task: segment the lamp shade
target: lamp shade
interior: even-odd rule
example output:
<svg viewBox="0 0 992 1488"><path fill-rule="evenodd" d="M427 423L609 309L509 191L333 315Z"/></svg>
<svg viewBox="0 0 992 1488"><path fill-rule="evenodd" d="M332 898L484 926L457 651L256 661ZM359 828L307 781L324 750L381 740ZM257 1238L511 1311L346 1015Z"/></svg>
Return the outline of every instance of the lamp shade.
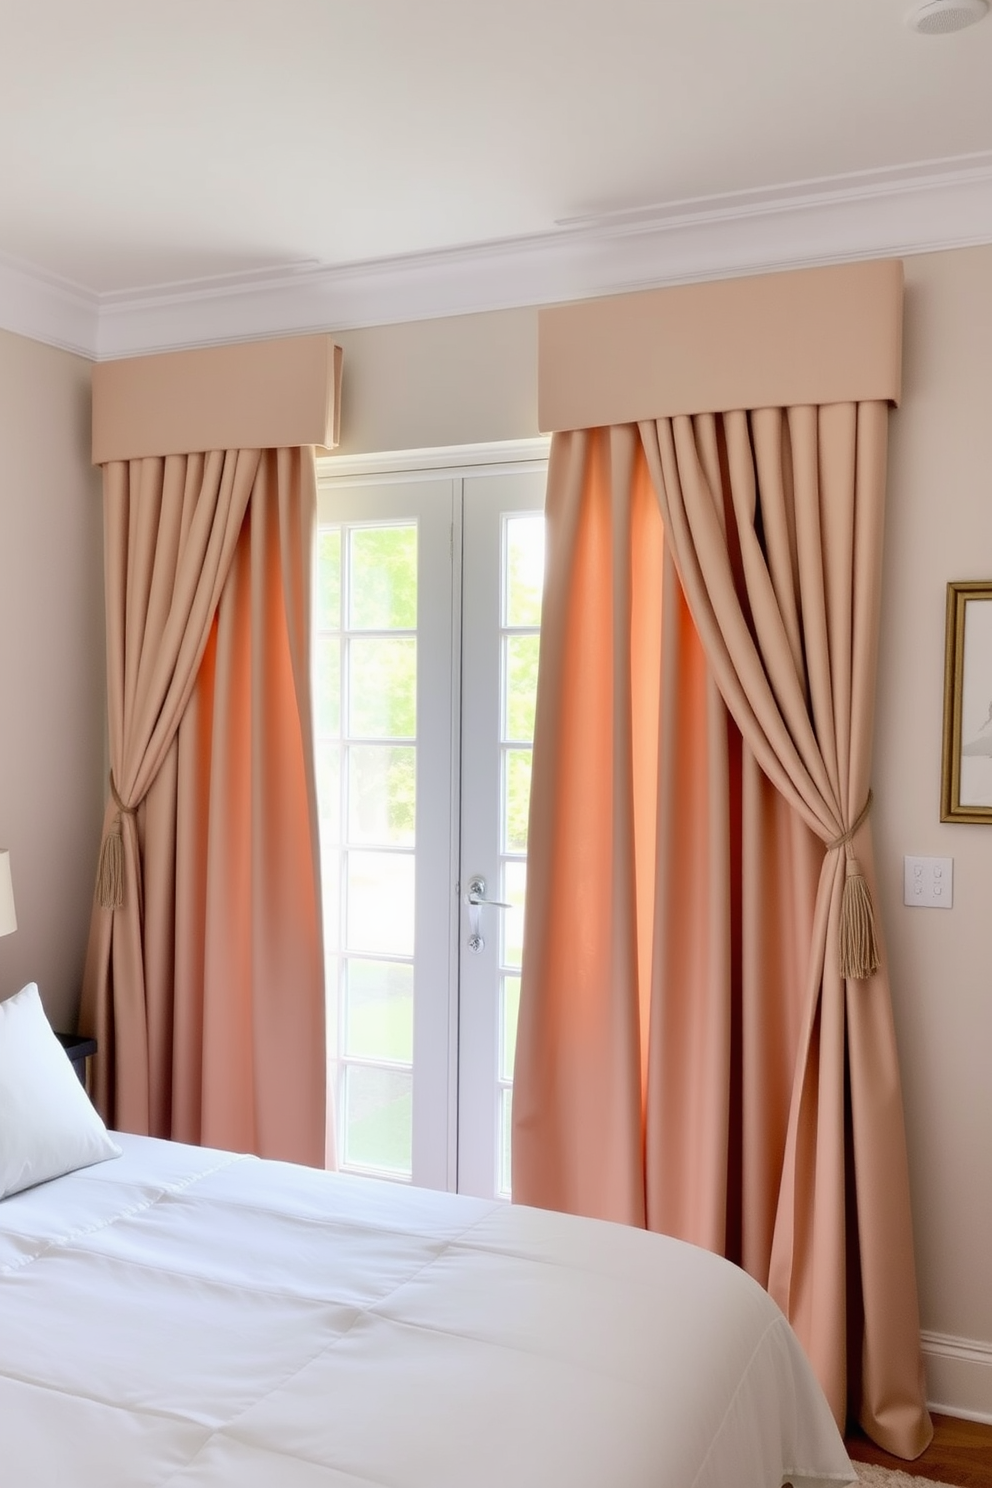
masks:
<svg viewBox="0 0 992 1488"><path fill-rule="evenodd" d="M12 886L9 851L0 849L0 937L16 930L17 925Z"/></svg>

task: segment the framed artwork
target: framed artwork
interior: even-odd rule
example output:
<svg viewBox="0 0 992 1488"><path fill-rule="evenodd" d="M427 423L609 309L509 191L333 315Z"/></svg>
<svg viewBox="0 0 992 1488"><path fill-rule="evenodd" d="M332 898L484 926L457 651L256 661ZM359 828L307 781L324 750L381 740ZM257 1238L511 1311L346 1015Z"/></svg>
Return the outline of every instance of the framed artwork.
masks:
<svg viewBox="0 0 992 1488"><path fill-rule="evenodd" d="M942 822L992 823L992 581L948 583L947 589L941 811Z"/></svg>

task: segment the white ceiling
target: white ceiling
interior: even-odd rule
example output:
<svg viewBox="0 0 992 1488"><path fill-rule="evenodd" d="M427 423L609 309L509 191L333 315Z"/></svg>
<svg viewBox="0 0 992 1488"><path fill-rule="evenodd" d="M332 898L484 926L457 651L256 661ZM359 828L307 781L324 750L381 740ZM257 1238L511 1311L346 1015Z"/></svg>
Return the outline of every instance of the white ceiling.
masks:
<svg viewBox="0 0 992 1488"><path fill-rule="evenodd" d="M972 174L992 193L992 18L956 35L921 38L902 23L905 0L490 0L171 0L0 0L0 249L9 267L118 309L164 287L232 274L256 283L277 271L314 276L358 264L506 240L569 241L604 225L562 227L573 219L647 209L644 219L679 217L764 211L768 187L792 201L835 190L885 197L918 162L944 161L937 173ZM725 195L759 191L756 201Z"/></svg>

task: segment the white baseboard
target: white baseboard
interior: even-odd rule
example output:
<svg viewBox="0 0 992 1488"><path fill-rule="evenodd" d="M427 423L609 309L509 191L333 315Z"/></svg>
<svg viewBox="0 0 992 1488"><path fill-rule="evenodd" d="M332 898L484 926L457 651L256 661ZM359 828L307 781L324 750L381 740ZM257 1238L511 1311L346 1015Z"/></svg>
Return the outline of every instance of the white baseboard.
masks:
<svg viewBox="0 0 992 1488"><path fill-rule="evenodd" d="M921 1335L929 1408L939 1413L992 1425L992 1343L966 1339L940 1333L924 1331Z"/></svg>

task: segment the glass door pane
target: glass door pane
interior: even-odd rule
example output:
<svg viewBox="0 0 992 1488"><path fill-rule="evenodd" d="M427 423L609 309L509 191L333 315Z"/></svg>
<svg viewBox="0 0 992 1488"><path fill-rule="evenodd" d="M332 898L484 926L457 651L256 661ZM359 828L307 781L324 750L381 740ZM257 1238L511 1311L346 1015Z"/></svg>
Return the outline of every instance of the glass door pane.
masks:
<svg viewBox="0 0 992 1488"><path fill-rule="evenodd" d="M449 974L451 926L450 866L454 769L451 720L454 643L452 620L452 481L422 480L398 484L326 482L320 490L317 560L316 724L326 964L329 1089L335 1112L339 1164L345 1168L442 1187L450 1185L450 1027L454 1016Z"/></svg>
<svg viewBox="0 0 992 1488"><path fill-rule="evenodd" d="M540 620L544 567L544 470L467 476L464 483L462 729L461 966L459 1137L459 1190L485 1196L510 1196L510 1135L513 1069L522 954L527 835ZM479 876L486 880L486 898L505 904L471 907L466 901L468 883Z"/></svg>

